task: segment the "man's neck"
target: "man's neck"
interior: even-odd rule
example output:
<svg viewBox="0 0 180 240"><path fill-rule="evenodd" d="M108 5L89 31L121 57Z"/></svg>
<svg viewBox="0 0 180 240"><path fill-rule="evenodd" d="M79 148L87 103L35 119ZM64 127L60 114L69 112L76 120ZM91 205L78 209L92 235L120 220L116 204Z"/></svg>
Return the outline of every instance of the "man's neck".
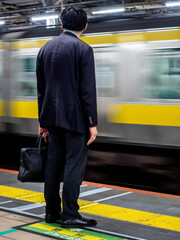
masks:
<svg viewBox="0 0 180 240"><path fill-rule="evenodd" d="M82 33L82 32L83 31L73 31L80 37Z"/></svg>

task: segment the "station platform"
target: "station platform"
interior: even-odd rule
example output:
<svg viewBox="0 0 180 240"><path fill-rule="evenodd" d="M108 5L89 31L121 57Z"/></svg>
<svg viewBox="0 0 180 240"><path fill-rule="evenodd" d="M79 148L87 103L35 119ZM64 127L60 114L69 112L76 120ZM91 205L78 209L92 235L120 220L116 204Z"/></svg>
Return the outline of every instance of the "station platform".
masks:
<svg viewBox="0 0 180 240"><path fill-rule="evenodd" d="M81 192L79 201L80 209L82 216L96 219L98 223L97 227L82 229L78 228L64 229L57 224L48 224L44 222L45 203L43 193L44 183L22 183L17 180L17 172L3 169L0 169L0 240L6 240L10 239L25 240L65 239L72 240L119 240L123 239L146 240L180 240L180 196L151 192L115 186L86 182L81 185Z"/></svg>

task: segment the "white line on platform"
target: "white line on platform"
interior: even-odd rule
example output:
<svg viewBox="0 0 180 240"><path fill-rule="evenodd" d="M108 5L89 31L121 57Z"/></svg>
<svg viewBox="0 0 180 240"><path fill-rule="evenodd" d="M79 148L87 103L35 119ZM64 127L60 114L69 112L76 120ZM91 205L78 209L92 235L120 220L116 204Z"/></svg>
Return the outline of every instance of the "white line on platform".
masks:
<svg viewBox="0 0 180 240"><path fill-rule="evenodd" d="M122 196L127 195L133 192L126 192L124 193L120 193L122 194L115 195L101 199L93 201L94 202L100 202L105 201L110 199L115 198Z"/></svg>
<svg viewBox="0 0 180 240"><path fill-rule="evenodd" d="M114 190L110 188L97 188L99 189L95 189L87 191L80 193L80 198L83 197L95 194L105 192L105 191Z"/></svg>
<svg viewBox="0 0 180 240"><path fill-rule="evenodd" d="M39 215L26 212L24 212L15 208L11 209L13 208L1 207L0 208L1 209L6 210L10 212L13 212L18 213L29 216L37 217L40 218L38 217L43 218L39 216L42 214Z"/></svg>
<svg viewBox="0 0 180 240"><path fill-rule="evenodd" d="M84 184L79 187L82 188L88 186L87 184ZM62 188L60 191L60 194L63 190Z"/></svg>
<svg viewBox="0 0 180 240"><path fill-rule="evenodd" d="M19 211L23 211L32 209L40 207L44 207L44 204L36 203L32 203L34 204L23 205L23 206L11 208L11 210L14 210L15 209Z"/></svg>
<svg viewBox="0 0 180 240"><path fill-rule="evenodd" d="M111 234L115 236L124 237L130 238L134 240L147 240L143 238L140 238L128 235L118 233L105 230L91 227L86 227L87 229L96 231L104 233Z"/></svg>
<svg viewBox="0 0 180 240"><path fill-rule="evenodd" d="M89 186L86 184L84 184L80 186L81 188L84 187Z"/></svg>
<svg viewBox="0 0 180 240"><path fill-rule="evenodd" d="M11 200L8 201L0 202L0 205L3 204L14 202Z"/></svg>
<svg viewBox="0 0 180 240"><path fill-rule="evenodd" d="M38 216L38 217L43 218L44 218L46 214L44 213L39 215Z"/></svg>

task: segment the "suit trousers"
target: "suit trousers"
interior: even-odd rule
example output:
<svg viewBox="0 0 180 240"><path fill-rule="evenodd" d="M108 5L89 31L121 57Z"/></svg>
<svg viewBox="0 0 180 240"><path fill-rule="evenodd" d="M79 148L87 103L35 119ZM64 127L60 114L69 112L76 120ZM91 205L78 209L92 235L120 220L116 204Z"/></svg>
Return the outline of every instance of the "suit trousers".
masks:
<svg viewBox="0 0 180 240"><path fill-rule="evenodd" d="M86 135L75 132L70 131L59 127L48 127L49 133L49 140L48 157L45 170L45 187L44 192L46 204L46 214L50 214L53 216L57 216L61 211L61 199L59 194L60 188L60 182L62 179L63 174L64 176L64 180L62 196L63 206L62 219L65 220L71 218L75 218L79 216L78 209L79 211L79 206L77 202L79 196L80 190L80 186L82 182L85 172L86 165L88 153L87 139Z"/></svg>

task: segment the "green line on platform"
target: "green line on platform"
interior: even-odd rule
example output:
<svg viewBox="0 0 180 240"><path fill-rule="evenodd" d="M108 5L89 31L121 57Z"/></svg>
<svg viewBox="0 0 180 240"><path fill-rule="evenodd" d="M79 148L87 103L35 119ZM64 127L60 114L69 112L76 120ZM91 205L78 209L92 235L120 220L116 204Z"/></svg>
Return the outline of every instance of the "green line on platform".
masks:
<svg viewBox="0 0 180 240"><path fill-rule="evenodd" d="M0 235L4 235L10 233L18 231L17 229L11 229L6 231L0 232Z"/></svg>

